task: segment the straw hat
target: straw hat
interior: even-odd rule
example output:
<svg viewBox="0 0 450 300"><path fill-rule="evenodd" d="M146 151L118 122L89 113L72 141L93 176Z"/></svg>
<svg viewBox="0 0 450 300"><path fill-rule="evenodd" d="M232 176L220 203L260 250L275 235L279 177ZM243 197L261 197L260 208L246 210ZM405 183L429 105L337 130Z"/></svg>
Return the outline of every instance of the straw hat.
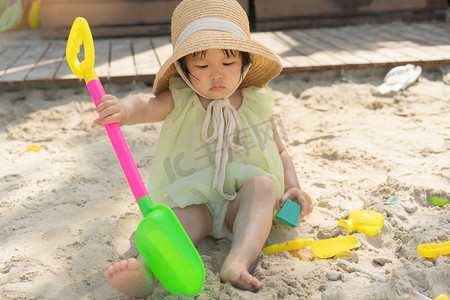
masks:
<svg viewBox="0 0 450 300"><path fill-rule="evenodd" d="M173 14L171 32L172 38L173 54L161 67L156 76L152 94L157 95L169 89L169 78L178 73L174 65L175 61L189 54L209 49L225 49L236 50L250 53L252 64L246 76L241 84L241 87L253 85L259 87L263 87L280 73L282 69L280 61L270 50L250 38L249 22L245 12L238 2L234 0L183 0L176 8Z"/></svg>

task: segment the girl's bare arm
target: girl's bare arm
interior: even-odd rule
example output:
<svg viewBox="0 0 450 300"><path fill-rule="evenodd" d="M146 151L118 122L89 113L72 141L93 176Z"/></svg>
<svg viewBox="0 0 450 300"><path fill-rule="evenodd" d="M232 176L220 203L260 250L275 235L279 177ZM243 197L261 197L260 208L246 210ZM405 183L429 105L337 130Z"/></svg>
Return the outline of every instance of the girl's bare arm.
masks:
<svg viewBox="0 0 450 300"><path fill-rule="evenodd" d="M280 154L283 165L284 171L284 176L285 190L295 187L300 189L300 185L297 176L293 162L282 141L276 129L275 122L273 116L270 119L273 132L273 137L277 146L279 154Z"/></svg>
<svg viewBox="0 0 450 300"><path fill-rule="evenodd" d="M294 164L282 141L277 132L273 116L270 119L273 133L273 137L277 146L281 159L283 165L284 173L285 192L279 200L280 206L283 206L286 200L289 199L298 203L302 206L300 221L305 216L311 213L313 209L312 201L309 195L305 192L301 190L299 182L297 176Z"/></svg>
<svg viewBox="0 0 450 300"><path fill-rule="evenodd" d="M102 103L98 106L97 110L99 114L99 119L94 122L97 124L105 124L117 122L121 125L129 125L143 123L147 123L163 121L172 110L174 106L174 101L169 90L155 97L148 99L142 98L136 95L131 95L119 100L117 97L110 95L105 95L102 99Z"/></svg>

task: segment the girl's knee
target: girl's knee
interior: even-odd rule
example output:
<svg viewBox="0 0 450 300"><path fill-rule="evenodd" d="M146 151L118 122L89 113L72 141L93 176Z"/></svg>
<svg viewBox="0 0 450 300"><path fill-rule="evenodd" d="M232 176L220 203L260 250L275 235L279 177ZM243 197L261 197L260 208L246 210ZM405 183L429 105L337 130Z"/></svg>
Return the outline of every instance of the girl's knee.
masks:
<svg viewBox="0 0 450 300"><path fill-rule="evenodd" d="M276 186L273 180L268 177L264 176L256 176L252 178L246 183L253 185L254 191L266 196L265 198L269 200L273 200L274 204L276 200Z"/></svg>

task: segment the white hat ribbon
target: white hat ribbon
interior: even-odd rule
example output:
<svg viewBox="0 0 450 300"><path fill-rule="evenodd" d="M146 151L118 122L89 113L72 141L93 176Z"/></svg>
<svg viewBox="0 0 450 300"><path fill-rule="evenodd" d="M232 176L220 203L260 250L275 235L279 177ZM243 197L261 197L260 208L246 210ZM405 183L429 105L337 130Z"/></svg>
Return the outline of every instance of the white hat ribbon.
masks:
<svg viewBox="0 0 450 300"><path fill-rule="evenodd" d="M229 148L230 148L237 152L246 152L248 149L245 139L245 132L240 118L235 108L230 102L228 98L218 100L214 100L209 103L202 128L202 140L207 143L212 143L217 140L215 156L215 172L213 182L213 188L217 188L217 191L225 198L229 200L234 200L237 194L230 195L223 193L223 188L226 175L226 166L229 155ZM234 138L237 130L240 145L234 143ZM213 131L211 135L207 136L208 129L211 123L212 118L212 127Z"/></svg>
<svg viewBox="0 0 450 300"><path fill-rule="evenodd" d="M224 19L212 18L202 18L204 19L199 19L190 23L181 33L178 37L176 42L173 48L174 53L188 37L194 33L200 30L212 30L223 31L238 35L244 37L248 37L243 29L234 23L230 21Z"/></svg>

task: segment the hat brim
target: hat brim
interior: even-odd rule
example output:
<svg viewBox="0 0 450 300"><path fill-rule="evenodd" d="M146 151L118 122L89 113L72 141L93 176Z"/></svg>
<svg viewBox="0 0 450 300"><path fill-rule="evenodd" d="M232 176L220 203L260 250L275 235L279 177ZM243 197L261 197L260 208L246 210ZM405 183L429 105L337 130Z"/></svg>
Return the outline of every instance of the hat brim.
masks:
<svg viewBox="0 0 450 300"><path fill-rule="evenodd" d="M157 95L169 89L169 79L178 73L174 65L175 61L189 54L209 49L222 49L237 50L243 52L249 52L252 64L248 72L241 85L242 87L247 86L254 86L262 88L271 80L277 76L282 71L282 65L278 59L270 50L259 43L254 41L249 38L226 32L211 30L202 30L194 33L187 38L172 54L162 65L156 76L153 88L153 94Z"/></svg>

